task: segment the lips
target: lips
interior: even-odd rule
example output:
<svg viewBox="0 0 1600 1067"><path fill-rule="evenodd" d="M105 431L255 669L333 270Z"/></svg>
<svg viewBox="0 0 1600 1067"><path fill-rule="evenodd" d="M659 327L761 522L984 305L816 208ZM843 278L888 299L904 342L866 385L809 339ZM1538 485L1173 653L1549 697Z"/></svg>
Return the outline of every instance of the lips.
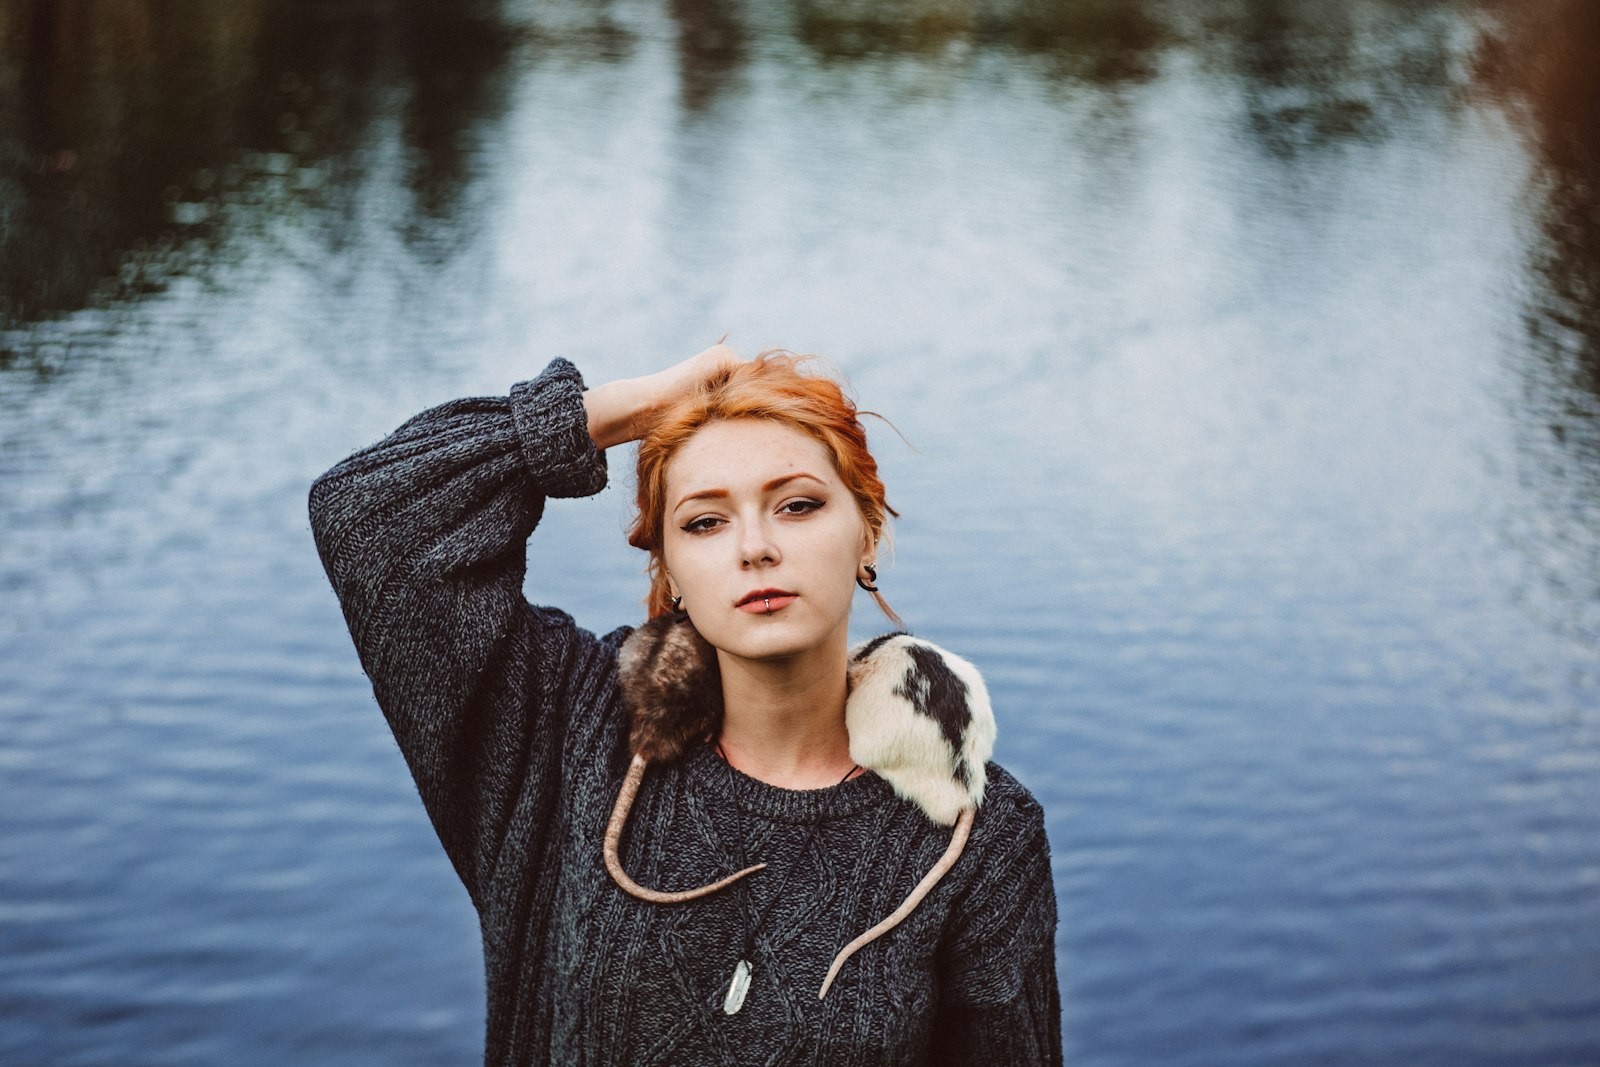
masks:
<svg viewBox="0 0 1600 1067"><path fill-rule="evenodd" d="M746 593L735 606L743 611L776 611L780 608L786 608L798 597L798 593L793 593L786 589L756 589Z"/></svg>

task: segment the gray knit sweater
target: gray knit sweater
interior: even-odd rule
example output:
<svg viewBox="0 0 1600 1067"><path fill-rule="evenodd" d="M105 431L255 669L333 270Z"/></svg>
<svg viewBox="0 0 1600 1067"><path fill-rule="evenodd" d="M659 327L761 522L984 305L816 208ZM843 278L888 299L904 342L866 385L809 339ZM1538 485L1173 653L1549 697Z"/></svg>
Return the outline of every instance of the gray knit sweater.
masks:
<svg viewBox="0 0 1600 1067"><path fill-rule="evenodd" d="M951 835L872 772L830 789L788 791L742 775L701 745L678 762L649 768L622 845L623 866L642 883L664 889L699 886L758 860L769 868L703 900L662 906L628 896L610 879L602 861L602 837L629 759L615 658L627 627L597 638L557 609L530 606L522 595L526 543L549 497L589 496L605 487L606 464L587 432L578 370L560 358L502 398L463 399L429 409L323 474L309 495L313 533L363 665L416 782L425 808L480 917L488 992L485 1064L751 1064L866 1065L1060 1063L1061 1039L1054 948L1056 906L1042 810L1027 790L997 764L987 764L987 792L964 855L903 924L850 959L824 1001L816 993L838 948L891 912L941 855ZM748 930L762 913L748 998L737 1015L722 1012L723 998Z"/></svg>

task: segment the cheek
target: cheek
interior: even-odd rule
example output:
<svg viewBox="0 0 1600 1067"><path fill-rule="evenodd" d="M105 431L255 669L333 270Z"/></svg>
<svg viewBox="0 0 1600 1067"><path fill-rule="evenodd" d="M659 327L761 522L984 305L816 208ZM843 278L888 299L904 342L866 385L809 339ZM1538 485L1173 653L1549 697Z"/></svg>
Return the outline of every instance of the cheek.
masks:
<svg viewBox="0 0 1600 1067"><path fill-rule="evenodd" d="M720 603L727 597L748 587L741 572L734 539L724 536L697 538L681 536L669 544L663 554L664 562L678 591L688 604Z"/></svg>
<svg viewBox="0 0 1600 1067"><path fill-rule="evenodd" d="M673 543L663 554L663 564L679 590L687 596L689 588L699 588L707 569L706 551L693 544Z"/></svg>
<svg viewBox="0 0 1600 1067"><path fill-rule="evenodd" d="M809 547L808 555L814 560L817 567L825 571L827 576L836 577L843 586L853 586L854 578L860 559L863 541L862 524L845 519L837 521L826 529L818 528L815 540Z"/></svg>

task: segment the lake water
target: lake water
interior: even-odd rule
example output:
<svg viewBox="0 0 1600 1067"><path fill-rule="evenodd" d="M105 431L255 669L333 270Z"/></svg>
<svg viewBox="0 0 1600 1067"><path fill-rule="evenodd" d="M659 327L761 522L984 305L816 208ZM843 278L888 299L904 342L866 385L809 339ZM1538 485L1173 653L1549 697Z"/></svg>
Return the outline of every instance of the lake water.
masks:
<svg viewBox="0 0 1600 1067"><path fill-rule="evenodd" d="M471 1063L481 1058L483 995L478 929L369 692L310 540L304 498L314 475L433 402L505 390L564 354L594 383L655 369L715 341L824 353L911 442L872 424L899 529L881 585L914 630L972 658L988 676L1001 727L997 754L1044 802L1054 851L1065 1046L1075 1065L1600 1065L1600 130L1600 10L1585 1L837 0L542 3L20 2L0 7L0 1063L25 1065ZM640 619L641 559L624 544L628 479L594 499L554 504L530 546L530 595L600 630Z"/></svg>

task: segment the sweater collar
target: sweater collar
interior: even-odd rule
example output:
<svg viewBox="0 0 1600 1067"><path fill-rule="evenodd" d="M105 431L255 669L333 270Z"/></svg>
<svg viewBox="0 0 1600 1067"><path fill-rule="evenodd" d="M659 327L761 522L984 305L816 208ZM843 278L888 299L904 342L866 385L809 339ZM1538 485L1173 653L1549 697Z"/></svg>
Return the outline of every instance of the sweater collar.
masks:
<svg viewBox="0 0 1600 1067"><path fill-rule="evenodd" d="M963 809L980 806L996 730L986 687L977 669L965 659L906 633L889 633L851 648L845 715L852 759L888 782L898 795L916 804L935 824L954 824ZM630 720L630 746L634 755L654 764L679 759L696 743L719 732L723 713L720 672L714 650L682 612L655 617L629 635L619 651L619 679Z"/></svg>

